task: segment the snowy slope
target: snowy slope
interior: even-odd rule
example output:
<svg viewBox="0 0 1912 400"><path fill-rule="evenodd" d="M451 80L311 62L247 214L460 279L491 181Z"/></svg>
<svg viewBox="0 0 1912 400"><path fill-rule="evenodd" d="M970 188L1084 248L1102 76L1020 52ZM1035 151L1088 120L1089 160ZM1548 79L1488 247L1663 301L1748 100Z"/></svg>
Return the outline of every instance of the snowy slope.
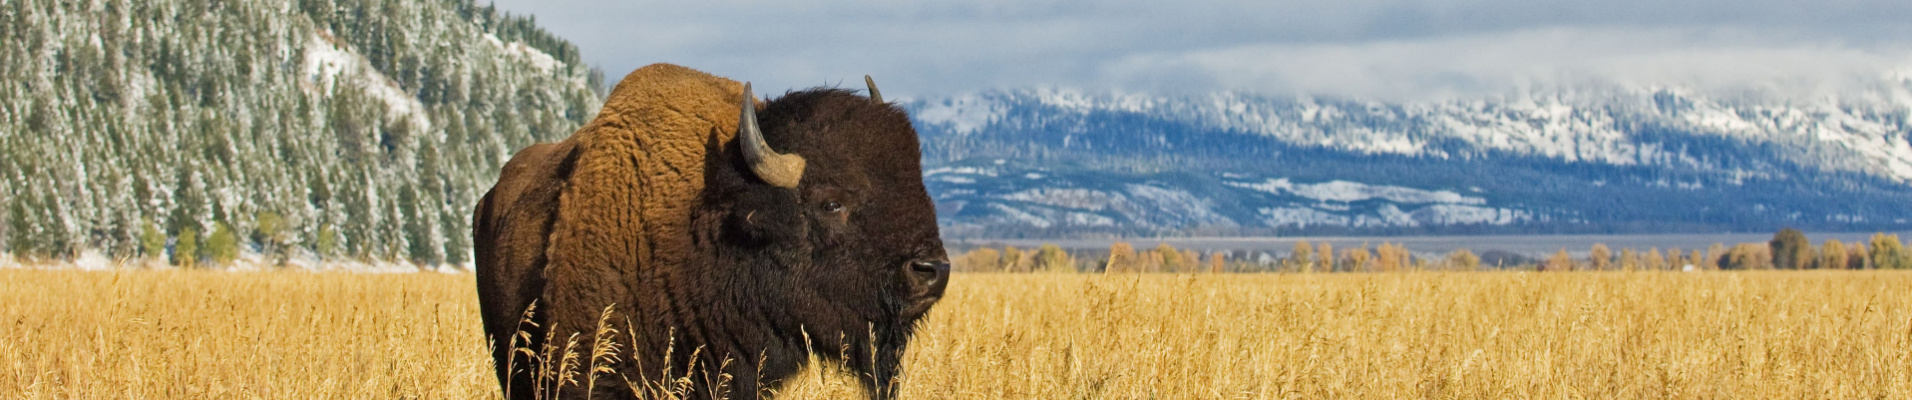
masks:
<svg viewBox="0 0 1912 400"><path fill-rule="evenodd" d="M1853 171L1912 183L1912 129L1907 117L1912 111L1912 78L1897 72L1883 77L1875 89L1843 96L1800 99L1748 95L1743 98L1715 98L1676 88L1611 88L1578 92L1534 93L1503 98L1400 104L1312 97L1271 97L1229 92L1187 97L1151 97L1129 94L1086 94L1080 91L1051 89L985 93L916 102L916 117L925 126L957 134L973 133L997 124L1028 123L1007 115L1012 108L1038 105L1054 111L1044 118L1064 118L1102 112L1130 113L1186 122L1215 129L1257 133L1290 143L1318 145L1361 152L1445 156L1463 156L1433 144L1458 141L1474 152L1493 150L1539 155L1566 161L1587 161L1619 165L1705 162L1637 138L1628 125L1656 124L1693 133L1761 143L1783 143L1799 156L1824 155L1807 161L1827 169Z"/></svg>
<svg viewBox="0 0 1912 400"><path fill-rule="evenodd" d="M1796 98L1753 92L1719 96L1677 87L1602 87L1533 92L1492 98L1396 103L1304 96L1278 97L1229 92L1175 97L1053 89L1000 91L918 100L908 103L924 136L929 178L946 203L945 225L960 231L1024 227L1051 233L1062 227L1120 226L1131 232L1274 232L1324 228L1440 232L1459 226L1528 230L1685 229L1752 229L1781 224L1903 224L1909 214L1902 202L1912 186L1912 78L1893 72L1869 88L1839 95ZM1627 196L1643 202L1636 211L1601 196ZM1049 169L1047 179L1023 179L1020 168ZM1015 161L988 171L994 158ZM1846 204L1828 205L1816 199L1838 199Z"/></svg>
<svg viewBox="0 0 1912 400"><path fill-rule="evenodd" d="M374 264L400 260L427 265L462 265L470 261L469 224L472 208L512 153L532 143L562 140L594 115L601 101L599 76L582 63L575 46L541 29L532 21L471 0L425 2L249 0L207 2L186 0L13 0L6 7L13 16L0 38L7 85L0 85L0 252L21 259L68 259L101 266L100 259L196 260L214 258L206 245L182 255L177 243L227 238L245 251L276 256L358 260Z"/></svg>

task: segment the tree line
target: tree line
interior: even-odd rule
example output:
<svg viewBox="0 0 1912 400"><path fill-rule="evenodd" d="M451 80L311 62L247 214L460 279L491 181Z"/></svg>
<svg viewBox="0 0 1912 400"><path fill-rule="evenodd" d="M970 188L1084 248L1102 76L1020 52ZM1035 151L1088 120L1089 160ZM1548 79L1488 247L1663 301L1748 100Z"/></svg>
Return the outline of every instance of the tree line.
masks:
<svg viewBox="0 0 1912 400"><path fill-rule="evenodd" d="M1912 253L1896 234L1876 233L1865 243L1846 243L1832 238L1814 247L1801 231L1785 227L1768 243L1715 244L1704 249L1650 248L1643 252L1629 247L1616 250L1604 244L1592 244L1585 258L1576 258L1563 248L1538 260L1496 253L1491 260L1464 247L1433 258L1416 255L1401 244L1384 242L1379 245L1337 249L1332 244L1297 241L1286 255L1276 256L1238 251L1201 251L1177 248L1165 243L1141 250L1127 242L1114 242L1106 252L1068 251L1054 244L1045 244L1036 249L1021 249L1012 246L972 248L953 258L956 272L1147 273L1219 273L1230 272L1305 273L1514 270L1541 271L1657 271L1867 269L1912 270Z"/></svg>

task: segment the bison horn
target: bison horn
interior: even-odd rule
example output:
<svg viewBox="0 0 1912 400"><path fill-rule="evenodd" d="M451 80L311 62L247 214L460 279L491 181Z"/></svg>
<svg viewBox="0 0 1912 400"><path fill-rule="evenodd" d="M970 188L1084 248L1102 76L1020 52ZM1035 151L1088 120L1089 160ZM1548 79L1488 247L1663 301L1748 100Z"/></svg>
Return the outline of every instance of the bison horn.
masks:
<svg viewBox="0 0 1912 400"><path fill-rule="evenodd" d="M796 188L803 174L806 162L802 157L792 154L787 155L775 152L766 142L757 121L754 102L754 96L749 83L745 83L738 127L741 150L753 173L762 180L772 185L787 188Z"/></svg>
<svg viewBox="0 0 1912 400"><path fill-rule="evenodd" d="M865 75L865 80L870 96L871 100L878 103L884 102L877 86L869 75Z"/></svg>

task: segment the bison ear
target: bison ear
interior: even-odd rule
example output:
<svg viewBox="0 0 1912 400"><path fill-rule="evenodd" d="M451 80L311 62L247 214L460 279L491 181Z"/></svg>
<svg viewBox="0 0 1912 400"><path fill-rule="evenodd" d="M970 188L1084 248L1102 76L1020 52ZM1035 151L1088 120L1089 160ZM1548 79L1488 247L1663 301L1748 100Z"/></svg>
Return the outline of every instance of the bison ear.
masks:
<svg viewBox="0 0 1912 400"><path fill-rule="evenodd" d="M878 103L883 103L884 101L877 86L869 75L865 75L866 85L872 101Z"/></svg>

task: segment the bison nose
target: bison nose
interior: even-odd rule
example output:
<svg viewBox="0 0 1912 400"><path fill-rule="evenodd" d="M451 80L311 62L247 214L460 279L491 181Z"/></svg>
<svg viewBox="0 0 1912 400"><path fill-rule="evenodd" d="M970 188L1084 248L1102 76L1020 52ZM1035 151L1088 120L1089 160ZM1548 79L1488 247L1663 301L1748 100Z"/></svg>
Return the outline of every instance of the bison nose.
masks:
<svg viewBox="0 0 1912 400"><path fill-rule="evenodd" d="M910 266L913 278L927 287L931 288L933 292L940 294L942 288L946 282L950 271L950 262L939 260L937 261L920 261L912 263Z"/></svg>

